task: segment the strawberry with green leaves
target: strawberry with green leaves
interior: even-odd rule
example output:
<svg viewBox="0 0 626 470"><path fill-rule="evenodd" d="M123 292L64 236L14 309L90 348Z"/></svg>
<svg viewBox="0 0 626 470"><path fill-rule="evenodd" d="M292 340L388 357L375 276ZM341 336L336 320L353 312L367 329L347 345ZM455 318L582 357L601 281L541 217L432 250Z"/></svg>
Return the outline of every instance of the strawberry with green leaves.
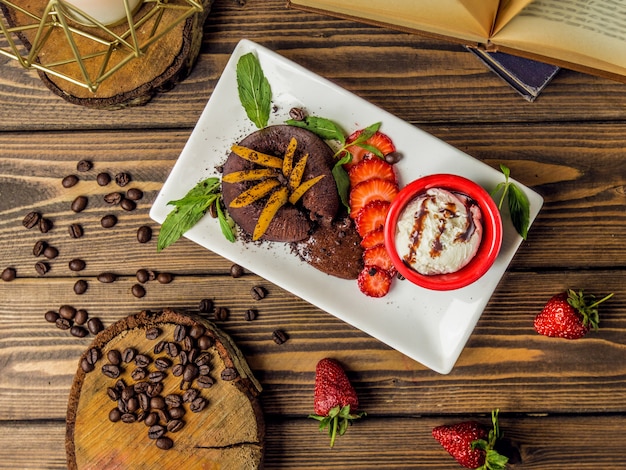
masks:
<svg viewBox="0 0 626 470"><path fill-rule="evenodd" d="M364 412L357 412L359 404L358 397L343 368L337 360L330 358L324 358L319 361L316 367L314 398L314 413L308 416L319 421L319 427L320 431L327 428L331 439L330 446L333 447L336 437L344 434L352 421L366 415Z"/></svg>
<svg viewBox="0 0 626 470"><path fill-rule="evenodd" d="M550 298L542 310L534 319L534 328L537 333L550 337L558 337L568 339L579 339L585 336L592 329L597 332L599 322L598 305L612 297L613 293L597 301L593 295L585 295L581 289L578 293L570 289Z"/></svg>
<svg viewBox="0 0 626 470"><path fill-rule="evenodd" d="M492 410L492 428L490 429L480 423L473 421L469 421L448 425L437 426L432 431L433 436L451 456L455 458L460 465L466 468L485 470L503 470L509 458L498 453L495 449L495 444L501 436L498 421L499 410Z"/></svg>

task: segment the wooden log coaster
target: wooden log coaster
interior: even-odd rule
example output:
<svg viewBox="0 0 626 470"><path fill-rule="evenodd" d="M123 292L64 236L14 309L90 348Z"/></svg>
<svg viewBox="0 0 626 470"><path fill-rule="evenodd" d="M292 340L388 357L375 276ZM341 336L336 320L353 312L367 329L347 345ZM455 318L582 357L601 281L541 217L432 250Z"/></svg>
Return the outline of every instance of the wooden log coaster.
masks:
<svg viewBox="0 0 626 470"><path fill-rule="evenodd" d="M43 82L52 92L74 104L103 109L115 109L146 104L157 93L169 90L188 76L199 54L202 41L203 25L209 13L213 0L202 0L203 10L178 23L175 27L149 46L142 57L128 61L124 66L102 81L95 93L87 88L42 70L37 71ZM38 53L39 62L45 65L60 62L54 70L84 82L79 66L73 61L67 61L74 57L72 47L61 27L56 27ZM96 55L91 59L85 60L85 65L92 80L98 76L104 59L102 44L80 34L72 34L81 56ZM2 10L8 24L12 27L20 27L33 23L33 19L18 11L3 6ZM22 0L19 6L36 15L42 15L49 0ZM158 14L137 28L137 36L139 45L150 38ZM69 19L68 24L108 41L112 38L99 28L83 26ZM108 70L128 56L129 49L117 46L110 56ZM30 51L37 29L21 30L19 36L26 49ZM163 27L174 22L173 18L179 17L180 10L164 9L159 24ZM135 14L135 22L154 7L154 3L146 3ZM129 29L127 22L109 28L116 34L121 35Z"/></svg>
<svg viewBox="0 0 626 470"><path fill-rule="evenodd" d="M97 335L89 348L81 357L68 401L66 443L68 469L168 469L191 468L257 469L261 467L263 455L264 421L257 398L262 388L252 374L242 354L230 338L211 323L199 317L168 310L158 313L145 312L120 320Z"/></svg>

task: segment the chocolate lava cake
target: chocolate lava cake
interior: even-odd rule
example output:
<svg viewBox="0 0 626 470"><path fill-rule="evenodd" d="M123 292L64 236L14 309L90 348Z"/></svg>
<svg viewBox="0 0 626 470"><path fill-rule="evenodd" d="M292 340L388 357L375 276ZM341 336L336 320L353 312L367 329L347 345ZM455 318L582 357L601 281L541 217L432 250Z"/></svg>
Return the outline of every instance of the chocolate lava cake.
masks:
<svg viewBox="0 0 626 470"><path fill-rule="evenodd" d="M294 166L306 153L308 156L302 182L323 174L325 176L308 189L296 204L288 203L279 209L260 240L284 242L294 242L306 239L320 225L329 225L336 215L339 207L339 197L331 170L333 165L333 151L323 140L308 130L292 126L278 125L264 128L249 135L242 140L238 145L266 154L283 158L291 139L296 138L297 146L294 156ZM265 204L265 198L243 207L230 207L231 202L240 194L259 181L241 181L236 183L222 183L222 192L225 205L231 217L245 233L252 234ZM262 167L241 157L232 151L223 167L223 176L231 173ZM280 171L276 170L277 178L284 180Z"/></svg>

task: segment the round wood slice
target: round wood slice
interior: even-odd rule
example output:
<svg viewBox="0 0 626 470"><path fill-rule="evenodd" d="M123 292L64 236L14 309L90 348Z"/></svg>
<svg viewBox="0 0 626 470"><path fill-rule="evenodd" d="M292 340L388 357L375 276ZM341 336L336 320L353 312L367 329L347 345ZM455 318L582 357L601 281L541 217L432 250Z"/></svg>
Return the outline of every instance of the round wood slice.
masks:
<svg viewBox="0 0 626 470"><path fill-rule="evenodd" d="M143 312L119 321L97 335L90 347L81 357L68 402L66 441L68 469L178 469L182 468L225 469L256 469L262 467L264 430L263 416L257 398L262 388L254 378L242 354L230 338L209 322L199 317L168 310L158 313ZM164 398L170 394L182 397L187 390L196 389L207 405L199 411L189 403L183 403L183 428L175 432L168 431L163 435L170 438L174 445L166 451L158 447L155 440L148 437L149 428L144 421L147 414L140 408L131 413L138 420L134 422L110 421L109 414L113 408L125 408L109 396L110 388L122 391L122 382L137 395L142 383L151 384L149 377L140 379L131 375L138 368L134 361L122 363L119 377L109 377L102 372L102 366L111 364L107 353L112 350L122 352L131 347L139 354L144 354L152 360L146 368L149 373L159 371L155 362L158 357L169 360L172 364L164 370L163 389L158 395ZM201 388L197 378L189 382L174 374L174 366L185 361L185 353L173 356L168 347L158 353L159 342L177 344L181 351L190 349L188 344L175 334L178 325L184 326L189 337L192 327L202 325L212 346L200 351L201 340L194 340L191 345L196 351L194 360L205 351L209 356L210 376L215 382L209 387ZM155 339L147 339L146 330L157 327L161 334ZM95 350L98 361L89 360ZM86 364L92 363L94 368L90 372ZM148 406L148 411L159 409ZM162 415L160 424L165 422Z"/></svg>
<svg viewBox="0 0 626 470"><path fill-rule="evenodd" d="M188 76L198 56L202 41L203 25L209 13L213 0L202 0L203 11L195 14L181 22L150 46L142 57L131 60L101 83L95 92L45 71L38 72L41 79L50 90L71 103L95 108L112 109L146 104L157 92L167 91ZM38 54L39 61L44 65L66 61L74 57L71 46L61 27L54 29ZM101 44L78 34L72 34L81 56L87 56L107 50ZM2 10L10 27L19 27L33 23L31 18L18 11L4 6ZM38 16L42 15L49 0L21 0L20 7ZM56 71L84 82L79 66L73 62L55 66ZM139 45L149 38L156 20L156 16L137 28L137 36ZM85 61L85 65L92 80L98 75L103 62L102 55ZM37 28L23 30L18 34L28 51L32 47ZM70 20L69 24L108 41L112 38L97 28L83 26ZM109 68L127 57L129 50L119 47L113 51L109 60ZM173 19L180 16L180 10L165 9L160 23L162 27L173 23ZM135 22L153 7L154 3L145 3L135 15ZM109 27L118 36L128 30L128 23Z"/></svg>

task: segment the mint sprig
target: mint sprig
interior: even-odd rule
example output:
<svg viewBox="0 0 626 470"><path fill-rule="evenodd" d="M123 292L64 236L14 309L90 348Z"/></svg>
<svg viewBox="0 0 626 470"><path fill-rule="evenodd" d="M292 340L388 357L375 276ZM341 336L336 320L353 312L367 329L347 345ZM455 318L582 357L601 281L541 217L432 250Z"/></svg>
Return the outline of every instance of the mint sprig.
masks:
<svg viewBox="0 0 626 470"><path fill-rule="evenodd" d="M507 198L509 211L512 223L520 236L526 241L530 222L530 203L525 193L516 185L510 181L510 169L501 163L500 168L505 177L505 181L497 185L491 194L492 198L501 192L500 199L498 203L498 209L502 209L503 202Z"/></svg>
<svg viewBox="0 0 626 470"><path fill-rule="evenodd" d="M266 127L268 123L271 107L271 98L272 94L270 84L264 74L258 59L252 52L241 56L237 63L236 72L236 76L239 98L242 105L249 119L260 129Z"/></svg>
<svg viewBox="0 0 626 470"><path fill-rule="evenodd" d="M166 217L159 233L157 244L157 253L171 245L179 239L201 219L212 205L215 204L222 233L232 243L235 239L233 227L229 219L221 207L220 179L216 177L209 177L199 183L182 198L167 203L175 207Z"/></svg>

